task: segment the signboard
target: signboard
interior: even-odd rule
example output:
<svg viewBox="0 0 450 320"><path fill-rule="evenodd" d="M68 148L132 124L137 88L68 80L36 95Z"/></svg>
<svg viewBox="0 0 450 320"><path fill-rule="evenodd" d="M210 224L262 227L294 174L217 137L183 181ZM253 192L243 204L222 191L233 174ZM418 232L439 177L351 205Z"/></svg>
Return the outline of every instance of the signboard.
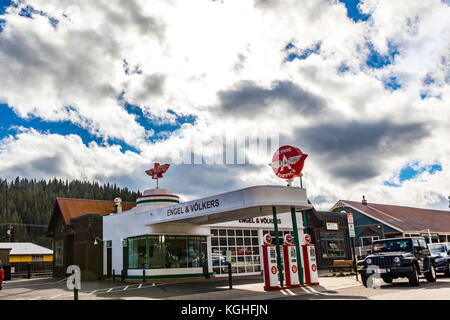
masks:
<svg viewBox="0 0 450 320"><path fill-rule="evenodd" d="M272 242L272 236L268 233L263 236L264 242L266 244L271 244Z"/></svg>
<svg viewBox="0 0 450 320"><path fill-rule="evenodd" d="M309 234L305 234L304 239L307 244L311 243L311 236Z"/></svg>
<svg viewBox="0 0 450 320"><path fill-rule="evenodd" d="M277 268L274 266L272 266L271 270L272 274L276 274L277 272Z"/></svg>
<svg viewBox="0 0 450 320"><path fill-rule="evenodd" d="M352 224L354 223L353 214L350 212L351 213L347 213L347 218L349 225L350 223Z"/></svg>
<svg viewBox="0 0 450 320"><path fill-rule="evenodd" d="M354 226L354 222L353 215L350 211L349 213L347 213L348 226L349 232L349 236L353 238L356 237Z"/></svg>
<svg viewBox="0 0 450 320"><path fill-rule="evenodd" d="M335 231L339 230L338 227L338 223L331 223L327 222L326 225L326 229L329 230L335 230Z"/></svg>
<svg viewBox="0 0 450 320"><path fill-rule="evenodd" d="M283 146L278 149L273 156L271 166L276 176L280 178L289 180L299 176L302 171L304 166L304 162L308 155L303 153L300 149L292 146Z"/></svg>
<svg viewBox="0 0 450 320"><path fill-rule="evenodd" d="M285 243L287 244L291 244L293 242L293 238L291 234L286 234L284 238Z"/></svg>
<svg viewBox="0 0 450 320"><path fill-rule="evenodd" d="M356 236L353 224L352 225L352 229L349 224L349 233L350 237L355 238L353 237L357 237Z"/></svg>

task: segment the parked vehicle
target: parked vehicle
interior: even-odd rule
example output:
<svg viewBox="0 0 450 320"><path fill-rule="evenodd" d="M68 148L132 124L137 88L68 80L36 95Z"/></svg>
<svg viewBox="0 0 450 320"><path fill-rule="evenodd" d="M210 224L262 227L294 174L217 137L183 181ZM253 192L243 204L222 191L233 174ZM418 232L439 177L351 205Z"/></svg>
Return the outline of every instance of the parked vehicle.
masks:
<svg viewBox="0 0 450 320"><path fill-rule="evenodd" d="M450 276L450 243L448 242L446 243L438 243L428 244L429 249L431 253L435 260L436 270L436 272L443 272L446 276Z"/></svg>
<svg viewBox="0 0 450 320"><path fill-rule="evenodd" d="M4 278L4 272L2 264L2 261L0 261L0 290L2 289L2 285Z"/></svg>
<svg viewBox="0 0 450 320"><path fill-rule="evenodd" d="M373 241L372 248L370 255L365 258L363 268L359 270L364 286L368 287L368 281L369 277L378 272L385 283L392 283L393 279L404 277L408 278L410 286L419 286L419 276L424 275L428 282L436 282L436 272L435 259L431 254L424 237L413 237L411 238L396 238Z"/></svg>

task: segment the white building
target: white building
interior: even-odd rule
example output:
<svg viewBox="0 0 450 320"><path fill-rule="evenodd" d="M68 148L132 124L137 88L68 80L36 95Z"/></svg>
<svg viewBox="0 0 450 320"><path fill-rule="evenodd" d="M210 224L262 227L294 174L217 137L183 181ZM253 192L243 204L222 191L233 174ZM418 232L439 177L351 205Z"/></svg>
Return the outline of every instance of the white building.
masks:
<svg viewBox="0 0 450 320"><path fill-rule="evenodd" d="M158 189L146 190L143 196L137 200L137 206L131 210L109 215L103 217L104 263L103 271L105 275L113 273L119 274L126 269L128 278L142 278L144 268L146 277L155 278L203 276L206 271L217 276L228 272L224 264L227 254L231 255L232 271L236 274L257 274L261 272L262 259L260 255L263 233L271 232L274 236L273 207L276 211L281 245L284 234L292 231L291 211L295 212L300 243L304 241L302 211L312 208L308 203L305 189L280 186L256 186L183 203L168 189Z"/></svg>

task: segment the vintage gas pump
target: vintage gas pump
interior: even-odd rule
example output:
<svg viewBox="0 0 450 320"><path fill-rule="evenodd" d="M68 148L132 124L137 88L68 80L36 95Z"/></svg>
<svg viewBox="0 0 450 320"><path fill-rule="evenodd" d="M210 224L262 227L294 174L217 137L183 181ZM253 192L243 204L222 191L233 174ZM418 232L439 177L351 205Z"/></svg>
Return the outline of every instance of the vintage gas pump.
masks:
<svg viewBox="0 0 450 320"><path fill-rule="evenodd" d="M283 249L284 265L284 271L286 282L286 287L300 287L300 285L297 260L296 247L293 243L293 238L291 234L286 234L284 238L284 244L282 245Z"/></svg>
<svg viewBox="0 0 450 320"><path fill-rule="evenodd" d="M311 242L311 238L309 234L305 234L305 244L302 245L303 255L304 266L305 278L305 284L319 284L318 279L317 263L316 256L315 246Z"/></svg>
<svg viewBox="0 0 450 320"><path fill-rule="evenodd" d="M268 234L264 234L264 244L260 247L262 247L263 258L264 276L264 284L265 282L264 290L268 291L269 290L279 290L280 288L278 281L278 273L279 271L277 265L277 261L276 246L272 244L272 237Z"/></svg>

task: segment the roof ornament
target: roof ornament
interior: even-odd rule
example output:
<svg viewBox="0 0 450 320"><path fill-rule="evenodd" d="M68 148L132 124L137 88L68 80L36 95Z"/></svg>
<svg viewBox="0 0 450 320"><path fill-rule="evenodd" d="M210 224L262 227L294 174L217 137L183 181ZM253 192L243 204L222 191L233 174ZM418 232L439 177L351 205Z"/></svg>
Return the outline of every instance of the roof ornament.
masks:
<svg viewBox="0 0 450 320"><path fill-rule="evenodd" d="M162 178L163 178L163 174L165 174L168 170L170 166L170 164L166 164L160 165L159 163L155 163L153 168L144 172L148 175L152 177L152 179L156 180L157 184L156 189L159 189L159 179Z"/></svg>
<svg viewBox="0 0 450 320"><path fill-rule="evenodd" d="M363 205L367 205L368 204L367 199L366 201L364 194L363 196L362 203Z"/></svg>

